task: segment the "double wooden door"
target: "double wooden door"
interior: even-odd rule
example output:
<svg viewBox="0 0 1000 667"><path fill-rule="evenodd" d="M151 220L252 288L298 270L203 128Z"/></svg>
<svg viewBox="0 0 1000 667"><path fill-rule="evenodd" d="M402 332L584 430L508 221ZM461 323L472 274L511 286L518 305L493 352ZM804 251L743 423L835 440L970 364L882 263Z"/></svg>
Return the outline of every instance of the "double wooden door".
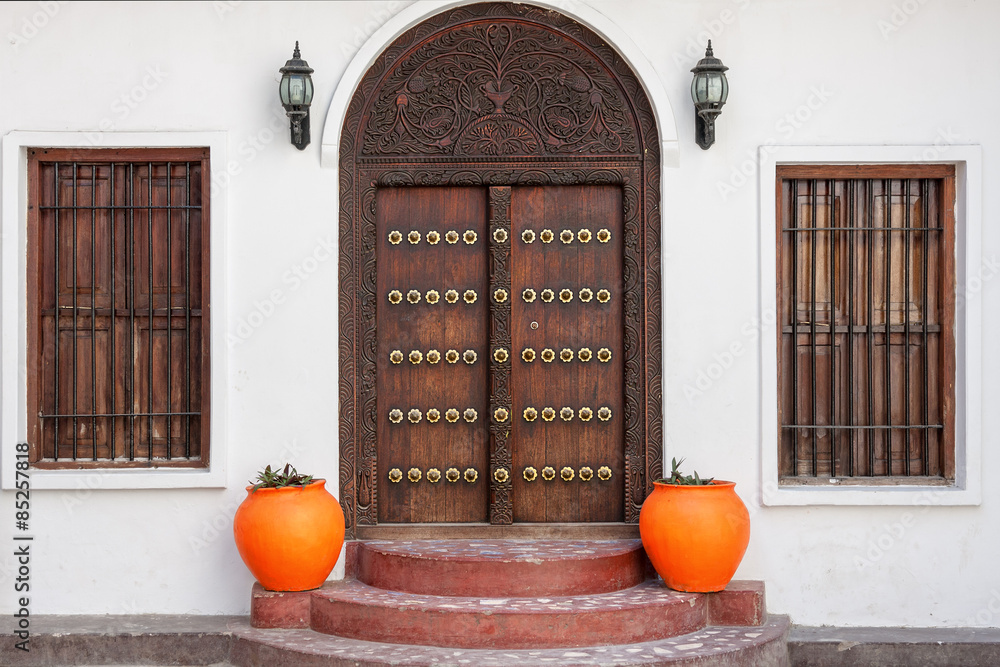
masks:
<svg viewBox="0 0 1000 667"><path fill-rule="evenodd" d="M377 462L379 523L619 522L624 520L623 317L622 192L620 186L411 187L378 189L376 201L377 323Z"/></svg>

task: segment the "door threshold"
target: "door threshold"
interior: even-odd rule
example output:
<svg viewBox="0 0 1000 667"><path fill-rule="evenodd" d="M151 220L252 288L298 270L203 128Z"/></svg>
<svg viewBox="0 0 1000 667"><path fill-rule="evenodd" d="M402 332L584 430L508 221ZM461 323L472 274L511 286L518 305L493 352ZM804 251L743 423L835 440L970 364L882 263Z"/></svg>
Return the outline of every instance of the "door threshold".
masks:
<svg viewBox="0 0 1000 667"><path fill-rule="evenodd" d="M356 526L354 539L365 540L383 539L388 540L419 539L565 539L570 540L639 539L639 524L609 523L526 523L506 525L494 525L483 523L435 523L431 524L382 524L375 526Z"/></svg>

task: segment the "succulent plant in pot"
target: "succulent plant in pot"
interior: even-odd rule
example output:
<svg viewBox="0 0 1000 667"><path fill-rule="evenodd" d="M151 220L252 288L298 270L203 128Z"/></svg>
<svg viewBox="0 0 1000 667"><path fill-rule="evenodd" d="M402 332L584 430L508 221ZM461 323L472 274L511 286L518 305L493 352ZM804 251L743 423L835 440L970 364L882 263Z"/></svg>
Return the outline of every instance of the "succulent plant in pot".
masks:
<svg viewBox="0 0 1000 667"><path fill-rule="evenodd" d="M339 558L344 539L345 525L343 512L337 500L325 488L325 480L298 473L290 464L273 471L268 464L246 488L247 495L234 516L234 536L239 553L255 578L268 590L283 591L299 591L317 588L326 580Z"/></svg>
<svg viewBox="0 0 1000 667"><path fill-rule="evenodd" d="M723 590L735 574L748 546L750 533L749 514L744 504L736 494L734 482L701 478L696 471L691 475L681 474L679 467L683 461L673 458L671 474L666 478L654 481L654 491L646 498L640 513L640 533L644 548L658 574L670 588L687 592L714 592Z"/></svg>

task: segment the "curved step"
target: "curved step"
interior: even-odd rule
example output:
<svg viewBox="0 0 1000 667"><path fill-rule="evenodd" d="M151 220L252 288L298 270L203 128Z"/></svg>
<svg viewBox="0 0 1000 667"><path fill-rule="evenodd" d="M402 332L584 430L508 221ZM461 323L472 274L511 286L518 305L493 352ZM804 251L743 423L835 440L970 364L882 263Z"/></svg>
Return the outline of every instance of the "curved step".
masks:
<svg viewBox="0 0 1000 667"><path fill-rule="evenodd" d="M543 647L596 646L657 640L689 633L705 627L708 610L705 595L675 592L658 581L647 581L629 589L601 594L566 597L468 598L424 595L384 590L350 579L312 592L310 627L322 633L367 641L465 648L524 649Z"/></svg>
<svg viewBox="0 0 1000 667"><path fill-rule="evenodd" d="M613 646L523 650L459 649L371 642L320 634L310 630L264 630L252 628L245 624L231 627L234 637L229 662L240 667L267 665L271 667L386 667L397 664L418 667L437 665L472 665L476 667L547 665L555 667L577 667L596 665L611 667L630 667L657 665L683 665L687 667L787 667L789 662L786 644L789 621L786 616L770 616L764 625L757 627L706 628L693 633L663 640Z"/></svg>
<svg viewBox="0 0 1000 667"><path fill-rule="evenodd" d="M639 539L589 541L543 540L447 540L369 541L358 543L357 578L364 583L383 589L429 595L477 597L536 597L595 594L621 590L635 586L647 578L647 561Z"/></svg>

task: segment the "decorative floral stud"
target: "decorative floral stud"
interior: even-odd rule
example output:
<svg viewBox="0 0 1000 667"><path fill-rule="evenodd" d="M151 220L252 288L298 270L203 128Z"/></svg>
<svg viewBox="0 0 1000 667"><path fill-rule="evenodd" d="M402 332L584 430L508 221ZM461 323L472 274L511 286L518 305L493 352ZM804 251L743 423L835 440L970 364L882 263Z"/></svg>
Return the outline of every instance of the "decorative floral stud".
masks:
<svg viewBox="0 0 1000 667"><path fill-rule="evenodd" d="M541 358L543 362L547 363L551 363L555 358L555 352L549 348L544 348L541 354Z"/></svg>
<svg viewBox="0 0 1000 667"><path fill-rule="evenodd" d="M578 415L581 421L588 422L593 416L593 412L591 408L587 407L583 407L579 409Z"/></svg>
<svg viewBox="0 0 1000 667"><path fill-rule="evenodd" d="M543 229L540 233L539 237L542 242L547 244L552 242L554 238L554 234L551 229Z"/></svg>
<svg viewBox="0 0 1000 667"><path fill-rule="evenodd" d="M432 289L427 292L425 296L426 303L433 305L439 302L440 296L437 291Z"/></svg>
<svg viewBox="0 0 1000 667"><path fill-rule="evenodd" d="M478 418L478 414L476 410L472 408L468 408L463 412L463 417L467 423L471 423L475 422Z"/></svg>
<svg viewBox="0 0 1000 667"><path fill-rule="evenodd" d="M563 229L560 234L560 240L565 244L571 243L574 239L574 233L569 229Z"/></svg>
<svg viewBox="0 0 1000 667"><path fill-rule="evenodd" d="M467 364L472 365L477 361L478 357L477 353L473 350L469 349L463 353L463 359Z"/></svg>
<svg viewBox="0 0 1000 667"><path fill-rule="evenodd" d="M458 302L459 298L459 293L453 289L448 289L445 294L445 300L450 304L454 304Z"/></svg>
<svg viewBox="0 0 1000 667"><path fill-rule="evenodd" d="M495 242L501 244L505 243L508 239L508 235L506 229L502 228L496 228L493 233L493 237Z"/></svg>
<svg viewBox="0 0 1000 667"><path fill-rule="evenodd" d="M398 483L403 480L403 475L402 471L398 468L392 468L388 474L388 478L390 482L394 483Z"/></svg>
<svg viewBox="0 0 1000 667"><path fill-rule="evenodd" d="M412 350L408 355L410 363L415 365L420 364L423 358L422 353L418 350Z"/></svg>
<svg viewBox="0 0 1000 667"><path fill-rule="evenodd" d="M446 470L445 475L446 480L451 483L455 483L459 481L461 477L461 472L457 468L451 467Z"/></svg>
<svg viewBox="0 0 1000 667"><path fill-rule="evenodd" d="M560 476L564 481L568 482L573 480L575 476L575 471L570 466L564 466L560 471Z"/></svg>
<svg viewBox="0 0 1000 667"><path fill-rule="evenodd" d="M475 231L471 230L466 230L463 235L463 239L466 244L471 245L475 243L478 237Z"/></svg>
<svg viewBox="0 0 1000 667"><path fill-rule="evenodd" d="M573 298L573 291L567 288L563 288L560 292L559 296L561 301L564 303L569 303Z"/></svg>
<svg viewBox="0 0 1000 667"><path fill-rule="evenodd" d="M607 303L611 298L611 293L606 289L602 289L597 292L597 298L600 303Z"/></svg>
<svg viewBox="0 0 1000 667"><path fill-rule="evenodd" d="M390 303L395 305L401 303L402 299L402 293L398 290L394 290L389 291L388 298Z"/></svg>
<svg viewBox="0 0 1000 667"><path fill-rule="evenodd" d="M574 410L569 407L563 407L560 411L560 418L564 421L571 421L574 416Z"/></svg>
<svg viewBox="0 0 1000 667"><path fill-rule="evenodd" d="M537 410L533 407L527 407L523 412L523 417L525 421L529 422L533 422L537 418L538 414Z"/></svg>
<svg viewBox="0 0 1000 667"><path fill-rule="evenodd" d="M607 228L603 228L598 231L597 236L598 241L602 243L606 243L610 241L611 237L611 233Z"/></svg>
<svg viewBox="0 0 1000 667"><path fill-rule="evenodd" d="M403 413L399 408L395 408L389 411L389 418L392 423L397 424L401 423L403 417Z"/></svg>
<svg viewBox="0 0 1000 667"><path fill-rule="evenodd" d="M589 229L584 228L579 231L577 235L578 240L582 243L589 243L592 237L591 233Z"/></svg>
<svg viewBox="0 0 1000 667"><path fill-rule="evenodd" d="M507 301L508 295L507 290L500 288L495 290L493 294L494 299L499 305Z"/></svg>
<svg viewBox="0 0 1000 667"><path fill-rule="evenodd" d="M441 355L439 351L435 349L432 349L427 352L426 358L429 364L436 364L441 360Z"/></svg>
<svg viewBox="0 0 1000 667"><path fill-rule="evenodd" d="M602 421L607 421L611 419L612 415L611 409L605 406L598 409L598 418Z"/></svg>
<svg viewBox="0 0 1000 667"><path fill-rule="evenodd" d="M496 422L501 423L506 422L509 416L507 409L500 407L494 411L494 418Z"/></svg>
<svg viewBox="0 0 1000 667"><path fill-rule="evenodd" d="M612 475L612 471L610 467L606 466L601 466L597 472L598 478L602 481L607 481L611 479Z"/></svg>
<svg viewBox="0 0 1000 667"><path fill-rule="evenodd" d="M436 468L429 468L426 474L427 481L431 483L438 483L441 479L442 476L440 470Z"/></svg>
<svg viewBox="0 0 1000 667"><path fill-rule="evenodd" d="M477 298L477 293L471 289L467 289L464 293L463 297L465 302L468 304L472 304L476 302Z"/></svg>
<svg viewBox="0 0 1000 667"><path fill-rule="evenodd" d="M467 483L475 483L478 478L478 471L474 468L470 468L465 469L463 477Z"/></svg>
<svg viewBox="0 0 1000 667"><path fill-rule="evenodd" d="M540 297L543 302L548 303L552 302L555 296L554 291L547 288L542 290Z"/></svg>
<svg viewBox="0 0 1000 667"><path fill-rule="evenodd" d="M420 481L422 477L422 473L420 469L415 467L413 467L408 470L407 475L408 480L412 483L416 483Z"/></svg>
<svg viewBox="0 0 1000 667"><path fill-rule="evenodd" d="M563 348L560 352L560 357L561 361L566 362L571 362L574 357L574 353L572 349L568 348Z"/></svg>
<svg viewBox="0 0 1000 667"><path fill-rule="evenodd" d="M420 422L422 418L422 414L420 410L413 407L408 413L408 419L411 423L416 424Z"/></svg>
<svg viewBox="0 0 1000 667"><path fill-rule="evenodd" d="M411 304L415 304L419 303L422 297L420 291L415 289L410 289L407 294L407 301Z"/></svg>
<svg viewBox="0 0 1000 667"><path fill-rule="evenodd" d="M431 245L435 245L439 243L441 237L439 232L435 231L429 231L426 236L427 242Z"/></svg>
<svg viewBox="0 0 1000 667"><path fill-rule="evenodd" d="M506 483L509 479L509 472L504 468L497 468L494 473L494 478L497 482L501 484Z"/></svg>
<svg viewBox="0 0 1000 667"><path fill-rule="evenodd" d="M509 356L508 351L504 348L498 348L494 351L493 356L494 360L498 363L504 363L508 360Z"/></svg>
<svg viewBox="0 0 1000 667"><path fill-rule="evenodd" d="M389 358L392 363L396 365L401 364L404 358L403 353L399 350L394 350L390 353Z"/></svg>
<svg viewBox="0 0 1000 667"><path fill-rule="evenodd" d="M449 349L445 354L445 358L447 362L453 364L458 362L460 356L457 350L453 349Z"/></svg>
<svg viewBox="0 0 1000 667"><path fill-rule="evenodd" d="M538 474L536 469L532 466L528 466L524 468L522 475L524 479L528 482L532 482L537 478Z"/></svg>
<svg viewBox="0 0 1000 667"><path fill-rule="evenodd" d="M578 353L578 357L581 362L589 362L592 357L592 351L588 348L585 347L580 349Z"/></svg>
<svg viewBox="0 0 1000 667"><path fill-rule="evenodd" d="M522 293L522 299L527 303L532 303L535 301L536 295L535 291L531 288L525 288Z"/></svg>
<svg viewBox="0 0 1000 667"><path fill-rule="evenodd" d="M551 466L544 466L541 473L543 480L547 481L551 481L555 479L556 473L555 469Z"/></svg>
<svg viewBox="0 0 1000 667"><path fill-rule="evenodd" d="M592 468L585 466L580 468L579 472L579 476L580 480L586 482L592 479L594 474Z"/></svg>
<svg viewBox="0 0 1000 667"><path fill-rule="evenodd" d="M524 362L530 363L534 361L535 357L535 352L531 347L525 348L522 352L522 358Z"/></svg>
<svg viewBox="0 0 1000 667"><path fill-rule="evenodd" d="M597 356L598 360L603 363L606 363L610 361L612 357L612 353L609 348L603 347L598 351Z"/></svg>
<svg viewBox="0 0 1000 667"><path fill-rule="evenodd" d="M426 418L429 423L436 423L439 421L441 414L439 410L435 408L432 408L427 411Z"/></svg>
<svg viewBox="0 0 1000 667"><path fill-rule="evenodd" d="M457 422L460 417L460 414L458 410L454 408L449 408L445 413L445 418L449 423L453 423Z"/></svg>
<svg viewBox="0 0 1000 667"><path fill-rule="evenodd" d="M452 244L456 244L459 239L459 235L457 231L453 230L449 230L445 235L445 239L447 243Z"/></svg>
<svg viewBox="0 0 1000 667"><path fill-rule="evenodd" d="M535 239L535 232L529 229L523 231L521 235L522 241L527 244L533 243Z"/></svg>
<svg viewBox="0 0 1000 667"><path fill-rule="evenodd" d="M542 411L541 415L544 421L550 422L554 420L556 414L555 410L551 407L545 407Z"/></svg>
<svg viewBox="0 0 1000 667"><path fill-rule="evenodd" d="M394 245L398 245L402 240L402 233L396 230L394 230L389 233L388 238L389 242Z"/></svg>
<svg viewBox="0 0 1000 667"><path fill-rule="evenodd" d="M415 230L411 230L408 235L407 238L410 244L417 244L421 241L421 236L420 232Z"/></svg>
<svg viewBox="0 0 1000 667"><path fill-rule="evenodd" d="M593 292L590 288L586 288L581 289L579 293L579 297L581 302L586 303L590 302L593 297Z"/></svg>

